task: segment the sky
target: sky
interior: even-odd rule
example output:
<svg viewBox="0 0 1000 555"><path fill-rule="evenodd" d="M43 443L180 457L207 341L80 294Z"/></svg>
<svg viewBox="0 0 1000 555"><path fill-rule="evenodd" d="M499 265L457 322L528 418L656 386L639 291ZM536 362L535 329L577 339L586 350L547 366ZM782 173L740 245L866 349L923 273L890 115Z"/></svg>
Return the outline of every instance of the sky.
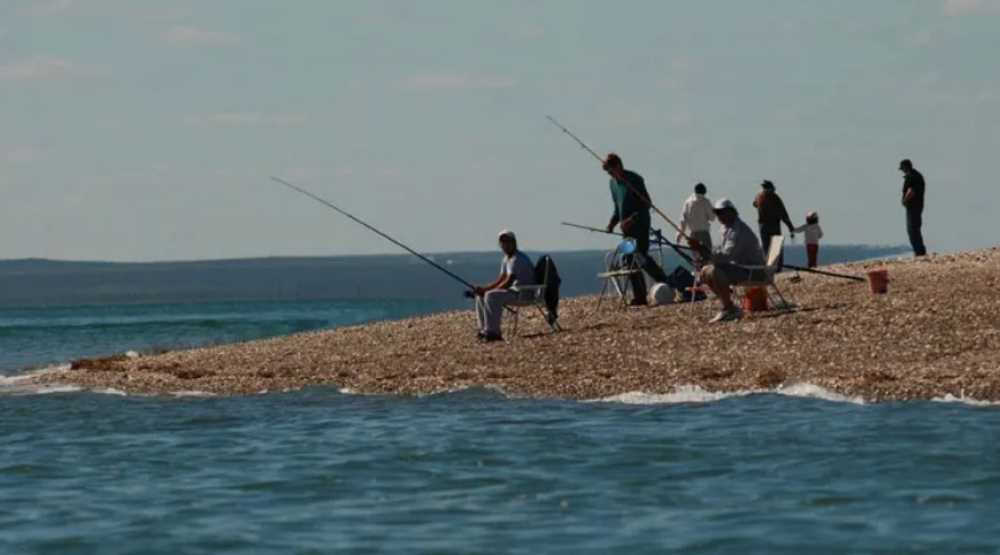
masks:
<svg viewBox="0 0 1000 555"><path fill-rule="evenodd" d="M552 114L600 153L615 151L644 178L654 202L674 219L696 181L705 182L711 198L730 197L752 222L752 199L763 179L773 180L797 224L816 209L829 243L905 244L906 238L898 161L910 157L928 182L924 230L930 251L947 251L992 245L1000 196L991 162L1000 152L1000 0L953 0L593 1L457 1L199 0L0 0L0 258L137 261L402 252L399 248L328 209L269 180L275 175L309 189L420 251L491 250L501 227L516 230L521 247L533 251L606 248L611 238L559 226L561 220L604 227L611 212L607 181L597 162L544 118Z"/></svg>

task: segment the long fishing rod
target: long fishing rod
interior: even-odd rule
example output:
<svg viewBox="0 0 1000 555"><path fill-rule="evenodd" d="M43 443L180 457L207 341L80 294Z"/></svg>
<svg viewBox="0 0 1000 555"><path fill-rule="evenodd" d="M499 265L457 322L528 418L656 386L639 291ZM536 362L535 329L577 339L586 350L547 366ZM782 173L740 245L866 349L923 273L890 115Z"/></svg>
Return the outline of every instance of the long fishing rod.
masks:
<svg viewBox="0 0 1000 555"><path fill-rule="evenodd" d="M336 211L407 251L465 286L471 290L475 290L475 286L459 276L430 259L383 232L336 206L332 203L306 190L277 177L271 176L272 180L313 199Z"/></svg>
<svg viewBox="0 0 1000 555"><path fill-rule="evenodd" d="M630 191L651 208L659 215L685 239L690 241L690 237L686 235L678 225L655 205L648 196L642 194L622 175L622 182L628 187ZM555 126L561 130L575 141L584 149L590 153L593 157L603 164L605 160L579 138L556 120L550 114L545 117Z"/></svg>
<svg viewBox="0 0 1000 555"><path fill-rule="evenodd" d="M690 264L694 265L694 260L680 249L695 250L689 247L670 242L662 237L658 230L652 231L650 232L656 234L656 237L651 239L652 244L661 245L666 245L674 249L677 255ZM604 229L566 222L561 222L562 225L588 231L622 237L627 237L621 233L610 232Z"/></svg>
<svg viewBox="0 0 1000 555"><path fill-rule="evenodd" d="M826 271L818 270L812 268L797 266L796 265L782 264L782 267L793 269L799 271L832 277L851 280L859 282L866 282L865 278L844 274Z"/></svg>

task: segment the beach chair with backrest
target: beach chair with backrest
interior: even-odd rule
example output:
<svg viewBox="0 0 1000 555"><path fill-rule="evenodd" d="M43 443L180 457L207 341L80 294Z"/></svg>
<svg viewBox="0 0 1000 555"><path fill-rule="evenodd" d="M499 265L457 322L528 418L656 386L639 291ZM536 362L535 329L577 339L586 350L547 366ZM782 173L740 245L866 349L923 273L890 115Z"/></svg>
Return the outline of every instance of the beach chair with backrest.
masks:
<svg viewBox="0 0 1000 555"><path fill-rule="evenodd" d="M541 268L541 280L539 284L533 285L521 285L517 287L520 294L518 299L505 304L511 313L512 323L512 330L511 337L516 337L519 322L520 308L537 308L552 332L561 331L557 313L559 278L550 257L544 256L539 259L538 264Z"/></svg>
<svg viewBox="0 0 1000 555"><path fill-rule="evenodd" d="M631 276L643 273L637 256L628 257L635 253L636 245L634 239L625 239L606 255L605 260L606 271L597 274L598 278L604 281L598 300L597 308L598 310L610 286L616 291L621 301L622 309L628 305L628 292L631 287Z"/></svg>
<svg viewBox="0 0 1000 555"><path fill-rule="evenodd" d="M779 309L788 310L794 308L793 304L787 302L776 282L776 275L781 269L780 263L783 245L784 237L780 235L772 236L768 251L765 266L747 265L736 265L740 267L751 271L751 279L746 281L733 284L733 286L742 289L745 295L747 289L754 288L764 288L767 293L770 304ZM774 296L781 302L775 302ZM771 290L774 294L772 297Z"/></svg>

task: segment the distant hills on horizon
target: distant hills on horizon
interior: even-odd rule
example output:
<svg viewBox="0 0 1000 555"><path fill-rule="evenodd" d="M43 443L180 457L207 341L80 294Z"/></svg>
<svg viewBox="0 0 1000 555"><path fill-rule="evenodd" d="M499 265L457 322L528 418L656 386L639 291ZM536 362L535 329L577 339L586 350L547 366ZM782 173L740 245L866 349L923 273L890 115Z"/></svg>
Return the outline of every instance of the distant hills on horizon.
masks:
<svg viewBox="0 0 1000 555"><path fill-rule="evenodd" d="M455 299L455 306L462 306L462 285L410 254L375 254L311 257L283 256L212 260L133 262L72 261L33 258L0 260L0 307L27 307L68 305L244 301L290 301L344 299ZM594 274L603 269L606 250L527 252L533 259L539 254L551 254L563 278L562 295L567 296L597 292L601 285ZM430 258L473 283L489 282L498 275L501 255L498 251L425 254ZM883 257L907 252L903 246L822 245L821 262L828 263ZM803 246L794 245L786 249L786 260L792 264L803 264L805 258ZM672 252L664 250L664 265L669 273L681 260Z"/></svg>

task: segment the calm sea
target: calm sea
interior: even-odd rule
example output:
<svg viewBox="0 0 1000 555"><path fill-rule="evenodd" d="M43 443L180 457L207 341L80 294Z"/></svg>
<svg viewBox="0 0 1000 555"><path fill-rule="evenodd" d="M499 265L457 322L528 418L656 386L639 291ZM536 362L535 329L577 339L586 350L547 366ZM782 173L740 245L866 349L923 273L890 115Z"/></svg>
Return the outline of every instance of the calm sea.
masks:
<svg viewBox="0 0 1000 555"><path fill-rule="evenodd" d="M640 393L594 402L512 399L494 391L470 390L417 398L348 395L328 388L236 398L142 397L61 389L28 391L17 383L25 371L82 356L230 342L453 308L455 300L161 303L0 309L0 554L59 553L660 553L673 550L694 553L1000 553L1000 411L996 406L956 400L869 405L803 383L767 394L718 395L690 388L665 397Z"/></svg>

